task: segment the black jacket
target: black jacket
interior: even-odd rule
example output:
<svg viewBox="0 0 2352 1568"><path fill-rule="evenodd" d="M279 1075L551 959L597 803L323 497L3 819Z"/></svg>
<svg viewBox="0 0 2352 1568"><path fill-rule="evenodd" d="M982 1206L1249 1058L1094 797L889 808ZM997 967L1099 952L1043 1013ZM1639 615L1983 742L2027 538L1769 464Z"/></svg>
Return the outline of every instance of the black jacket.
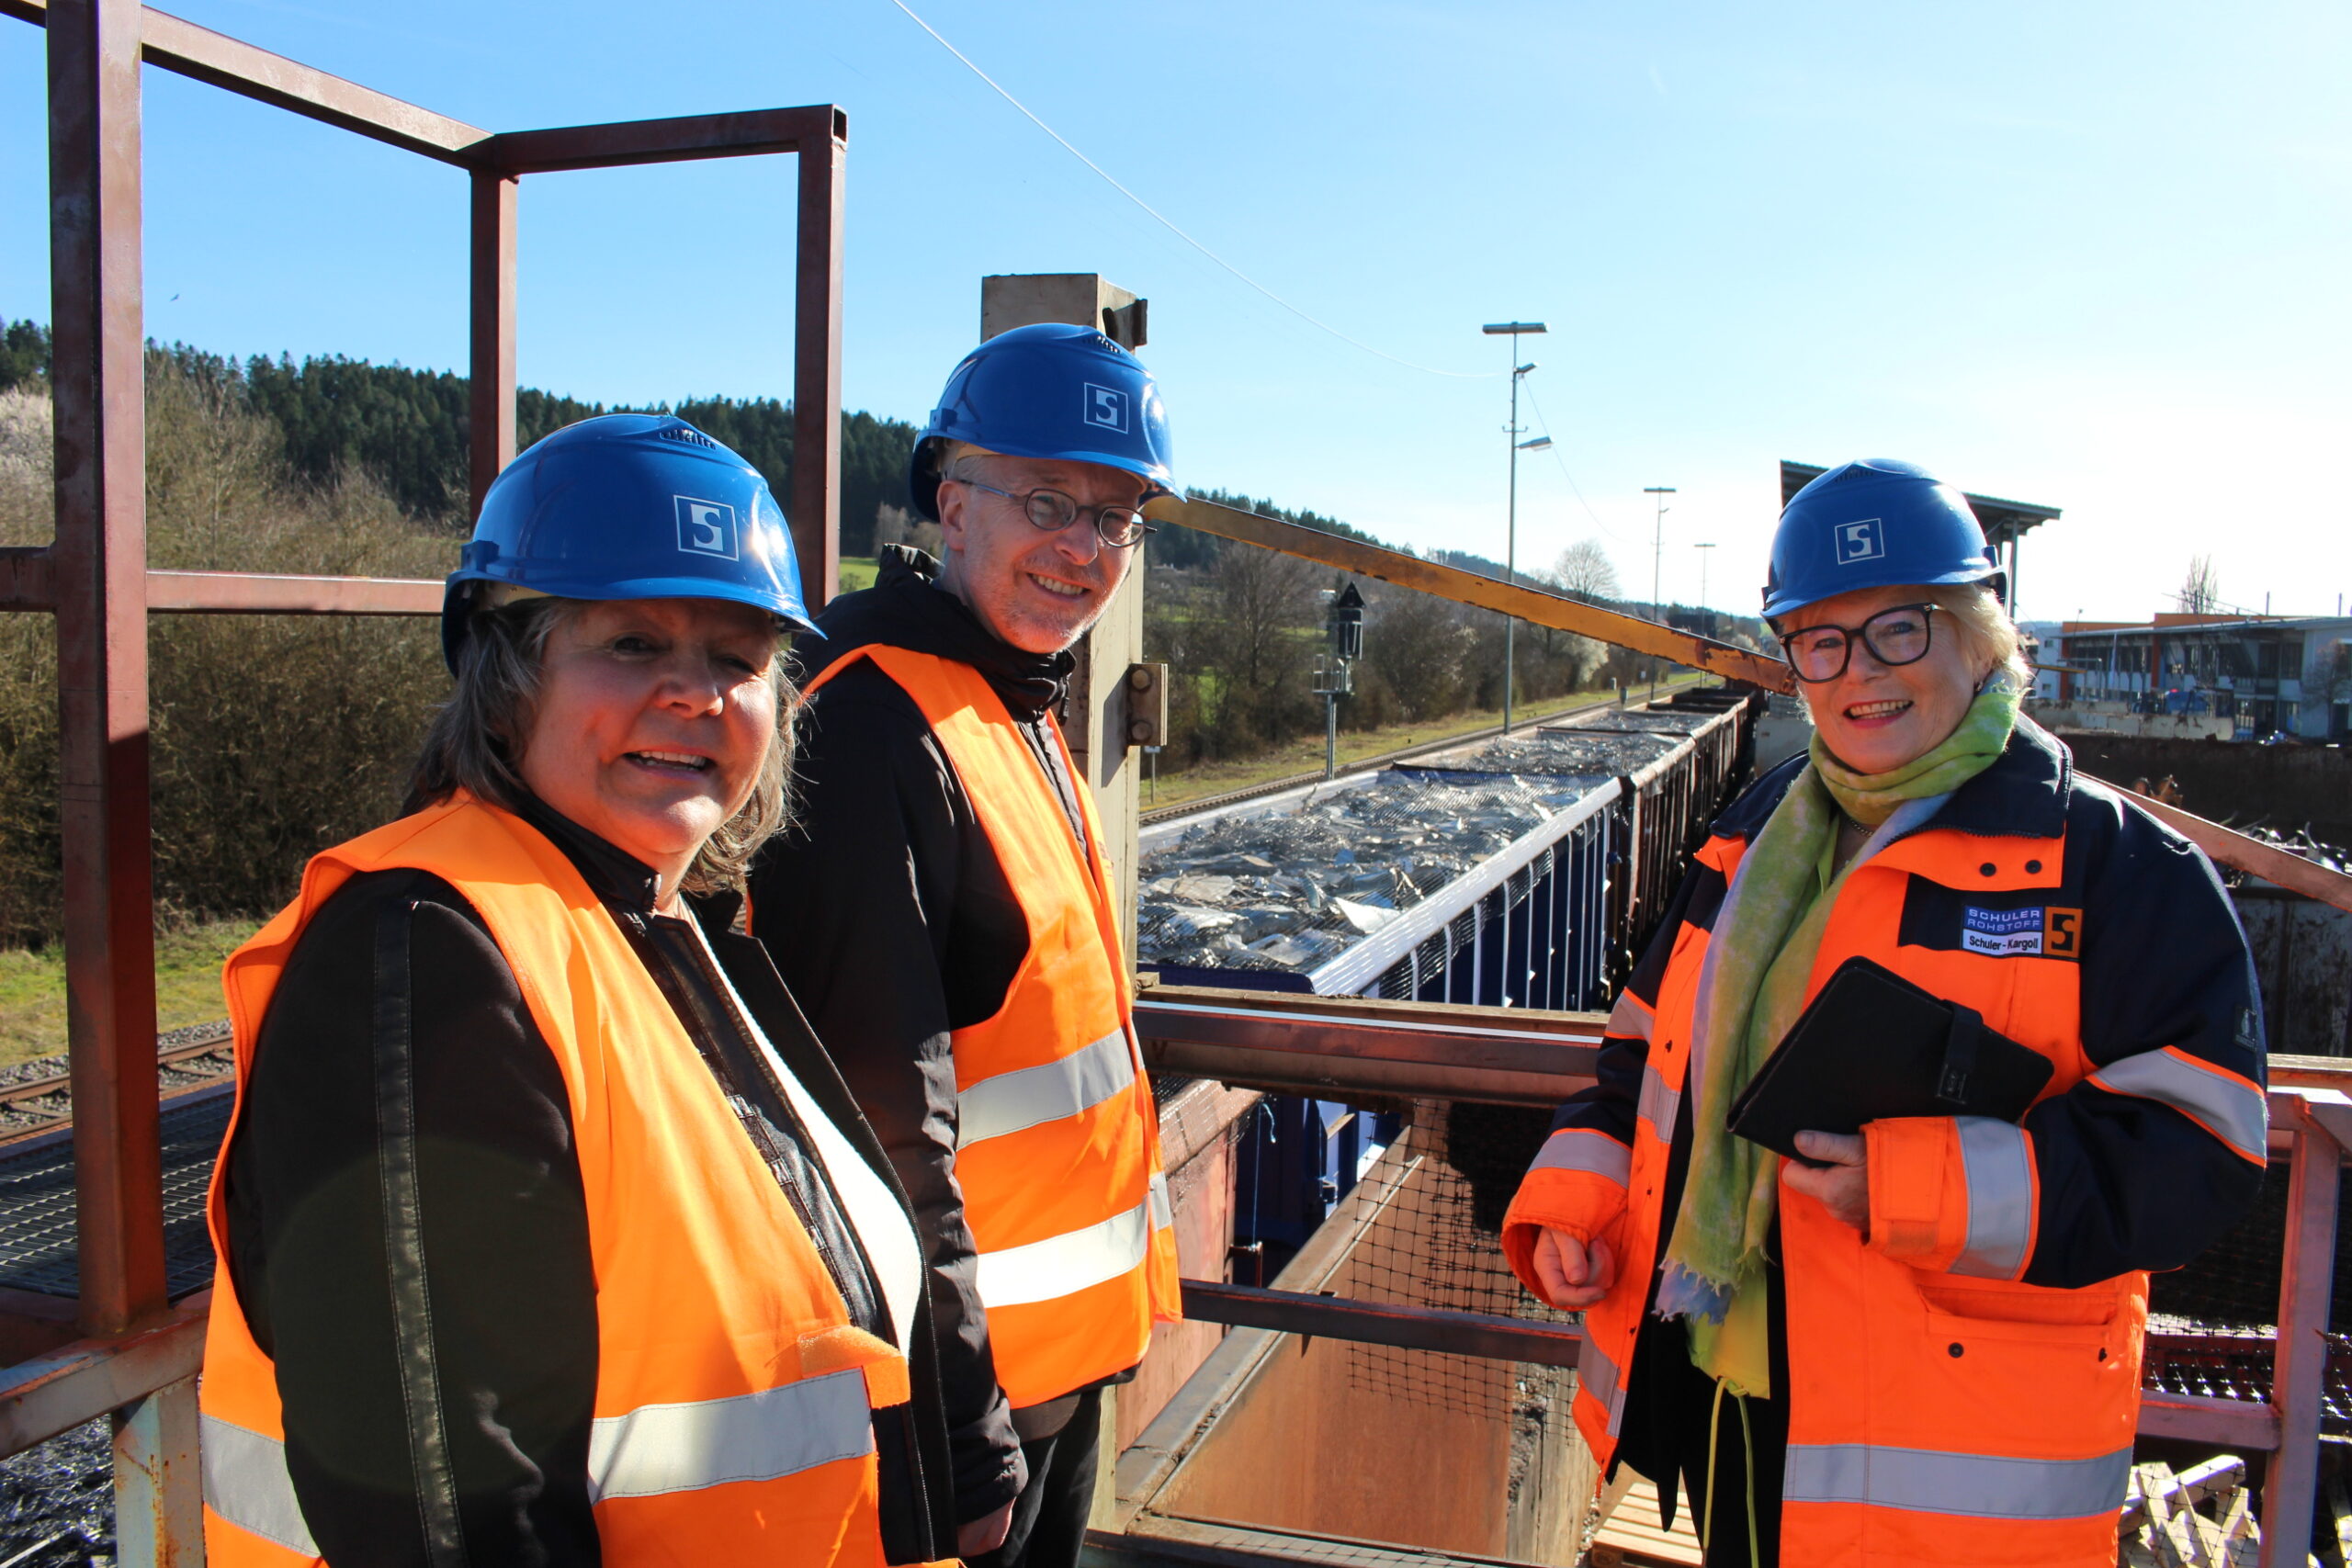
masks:
<svg viewBox="0 0 2352 1568"><path fill-rule="evenodd" d="M598 1363L598 1325L586 1204L562 1076L481 916L447 882L416 870L356 875L322 906L296 945L263 1023L226 1167L227 1265L258 1346L275 1360L294 1490L321 1553L334 1565L592 1565L602 1561L586 1470ZM522 813L573 861L671 1003L805 1224L861 1327L895 1338L863 1251L791 1108L723 999L725 989L684 921L653 913L654 874L541 805ZM926 1305L907 1336L914 1401L876 1418L888 1560L906 1563L953 1554L947 1445ZM758 1026L810 1095L887 1182L890 1165L757 943L729 931L733 900L700 911L709 944ZM395 1332L394 1272L420 1263L431 1308L421 1366L404 1363ZM453 1495L432 1512L459 1519L463 1556L437 1553L425 1536L415 1476L434 1469L453 1478ZM402 1156L415 1163L420 1196L413 1229L388 1224L379 1172ZM393 1134L377 1125L377 1082L389 1071L413 1078L413 1126ZM407 1055L376 1033L379 984L406 991L413 1008ZM437 1382L445 1431L421 1426L402 1393L421 1378ZM385 931L403 936L390 968L382 963ZM414 1457L445 1444L447 1467L419 1464ZM411 1234L422 1258L400 1257Z"/></svg>
<svg viewBox="0 0 2352 1568"><path fill-rule="evenodd" d="M882 1141L914 1203L929 1268L962 1519L979 1518L1016 1495L1023 1481L1017 1438L996 1377L976 1284L974 1249L953 1167L958 1115L950 1033L998 1013L1028 949L1025 918L950 761L914 700L871 662L860 660L805 703L798 716L795 826L765 845L751 876L752 921ZM961 661L979 671L1021 726L1072 819L1075 850L1083 819L1046 716L1060 702L1071 658L1026 654L994 638L959 599L932 583L935 565L920 552L889 551L876 587L835 600L796 651L806 681L867 644L891 645Z"/></svg>
<svg viewBox="0 0 2352 1568"><path fill-rule="evenodd" d="M2226 890L2196 848L2101 785L2077 778L2065 745L2029 721L2020 721L2001 758L1959 788L1925 827L1985 837L2063 840L2062 890L2048 897L2083 911L2079 984L2081 1043L2096 1067L2170 1045L2263 1084L2264 1053L2252 963ZM2024 1119L2038 1173L2039 1209L2022 1282L2054 1288L2077 1288L2133 1270L2177 1269L2213 1243L2255 1201L2264 1169L2173 1106L2110 1091L2089 1078L2036 1106ZM1702 1434L1673 1429L1678 1403L1657 1375L1660 1319L1646 1317L1635 1349L1621 1457L1643 1474L1665 1473ZM1611 1031L1599 1059L1598 1084L1562 1105L1553 1126L1599 1129L1632 1145L1646 1054L1643 1041ZM1654 1007L1684 926L1712 931L1728 887L1719 870L1694 863L1626 988ZM1805 765L1802 754L1762 776L1713 825L1713 835L1752 841ZM1925 878L1916 878L1903 915L1905 945L1939 946L1958 917ZM1679 1208L1690 1155L1695 1095L1680 1096L1661 1202L1661 1248ZM1775 1388L1785 1387L1785 1314L1772 1314Z"/></svg>

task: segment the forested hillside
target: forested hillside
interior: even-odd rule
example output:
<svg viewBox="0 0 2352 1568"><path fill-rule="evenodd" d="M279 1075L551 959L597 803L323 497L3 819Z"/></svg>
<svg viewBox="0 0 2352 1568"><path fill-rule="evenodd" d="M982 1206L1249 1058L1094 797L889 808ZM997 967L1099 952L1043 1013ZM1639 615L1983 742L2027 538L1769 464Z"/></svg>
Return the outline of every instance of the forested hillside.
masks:
<svg viewBox="0 0 2352 1568"><path fill-rule="evenodd" d="M153 622L154 834L158 891L168 909L194 916L261 915L283 901L308 855L397 813L411 754L447 684L431 625L404 619L165 615ZM232 360L185 345L150 346L147 463L150 550L157 566L436 578L448 569L465 518L465 378L339 357ZM1322 704L1311 688L1334 571L1295 558L1168 527L1146 546L1146 656L1173 666L1170 737L1157 766L1164 775L1198 762L1248 759L1321 727ZM54 636L46 616L0 616L0 944L53 941L59 915ZM1350 730L1439 720L1501 699L1502 617L1369 581L1365 651L1340 720ZM51 535L49 333L35 322L0 327L0 545L39 544ZM916 432L910 423L861 412L844 416L843 555L869 553L876 534L924 540L906 516L905 468ZM792 443L788 405L768 399L708 398L665 405L736 447L788 496ZM1527 628L1517 639L1517 694L1529 705L1619 672L1588 639ZM519 395L519 435L526 443L602 406L531 389ZM1242 495L1205 490L1212 500L1357 537L1368 537L1333 518ZM1497 563L1453 553L1448 563L1500 575Z"/></svg>

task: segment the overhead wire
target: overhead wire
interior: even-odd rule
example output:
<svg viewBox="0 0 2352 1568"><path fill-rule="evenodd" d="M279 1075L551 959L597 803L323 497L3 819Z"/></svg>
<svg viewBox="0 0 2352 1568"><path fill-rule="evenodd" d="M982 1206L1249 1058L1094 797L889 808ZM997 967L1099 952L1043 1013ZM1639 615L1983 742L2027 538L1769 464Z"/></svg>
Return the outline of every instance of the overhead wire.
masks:
<svg viewBox="0 0 2352 1568"><path fill-rule="evenodd" d="M1134 192L1039 117L906 4L906 0L890 0L891 4L1027 119L1084 165L1175 236L1236 278L1283 310L1317 329L1362 351L1408 369L1443 378L1464 379L1491 379L1503 372L1462 372L1426 366L1392 355L1318 319L1261 284L1203 243Z"/></svg>
<svg viewBox="0 0 2352 1568"><path fill-rule="evenodd" d="M1566 483L1588 516L1603 534L1619 544L1629 545L1633 543L1618 534L1604 522L1583 495L1561 457L1559 444L1552 435L1531 383L1523 379L1522 390L1527 398L1544 435L1553 443L1547 447Z"/></svg>

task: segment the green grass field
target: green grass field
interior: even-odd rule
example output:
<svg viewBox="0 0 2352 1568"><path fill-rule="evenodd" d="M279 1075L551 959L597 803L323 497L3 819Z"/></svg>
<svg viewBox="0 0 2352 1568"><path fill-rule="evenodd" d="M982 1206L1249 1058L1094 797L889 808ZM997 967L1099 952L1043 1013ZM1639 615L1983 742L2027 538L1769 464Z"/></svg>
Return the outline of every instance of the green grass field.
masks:
<svg viewBox="0 0 2352 1568"><path fill-rule="evenodd" d="M156 956L158 1029L165 1030L217 1020L226 1015L219 977L225 956L256 931L258 921L232 920L189 924L158 935ZM0 1065L62 1053L66 1049L66 991L62 948L0 951Z"/></svg>
<svg viewBox="0 0 2352 1568"><path fill-rule="evenodd" d="M874 586L878 571L878 562L872 558L848 558L841 561L837 592L845 593L860 591Z"/></svg>

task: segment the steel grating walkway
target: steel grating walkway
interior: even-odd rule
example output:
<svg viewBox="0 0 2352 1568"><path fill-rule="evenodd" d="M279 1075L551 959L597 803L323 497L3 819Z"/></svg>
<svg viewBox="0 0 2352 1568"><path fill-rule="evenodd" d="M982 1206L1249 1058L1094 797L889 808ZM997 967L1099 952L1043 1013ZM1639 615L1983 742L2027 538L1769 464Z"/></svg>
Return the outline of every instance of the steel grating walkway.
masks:
<svg viewBox="0 0 2352 1568"><path fill-rule="evenodd" d="M18 1147L0 1152L0 1286L69 1299L79 1296L74 1174L70 1131L29 1140ZM207 1187L234 1101L225 1082L220 1089L193 1093L164 1104L160 1120L166 1273L168 1292L175 1298L210 1284L215 1261L203 1214Z"/></svg>

